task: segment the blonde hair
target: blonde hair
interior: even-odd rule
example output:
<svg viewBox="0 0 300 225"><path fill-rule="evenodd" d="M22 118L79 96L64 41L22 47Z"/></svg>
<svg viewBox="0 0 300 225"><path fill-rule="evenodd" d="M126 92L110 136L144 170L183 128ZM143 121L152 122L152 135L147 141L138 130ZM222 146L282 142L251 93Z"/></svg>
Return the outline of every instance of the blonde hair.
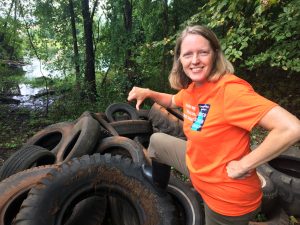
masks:
<svg viewBox="0 0 300 225"><path fill-rule="evenodd" d="M173 64L171 72L169 76L169 81L172 88L179 90L187 87L193 81L184 73L182 65L180 61L181 45L183 40L187 35L191 34L195 34L203 36L204 38L208 40L213 51L215 56L215 59L213 67L207 79L212 82L219 80L223 76L228 73L233 73L234 69L232 65L225 57L223 52L222 52L220 43L214 32L207 28L199 25L189 26L185 28L177 39L176 44L174 50L174 55Z"/></svg>

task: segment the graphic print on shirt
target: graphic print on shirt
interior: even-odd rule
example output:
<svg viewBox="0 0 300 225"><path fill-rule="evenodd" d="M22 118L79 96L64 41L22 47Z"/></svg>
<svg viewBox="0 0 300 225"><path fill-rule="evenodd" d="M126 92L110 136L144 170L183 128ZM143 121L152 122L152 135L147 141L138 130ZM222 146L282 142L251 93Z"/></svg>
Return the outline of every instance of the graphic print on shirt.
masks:
<svg viewBox="0 0 300 225"><path fill-rule="evenodd" d="M191 127L191 130L196 131L201 131L210 108L210 104L200 104L198 105L199 109L199 112L196 118Z"/></svg>

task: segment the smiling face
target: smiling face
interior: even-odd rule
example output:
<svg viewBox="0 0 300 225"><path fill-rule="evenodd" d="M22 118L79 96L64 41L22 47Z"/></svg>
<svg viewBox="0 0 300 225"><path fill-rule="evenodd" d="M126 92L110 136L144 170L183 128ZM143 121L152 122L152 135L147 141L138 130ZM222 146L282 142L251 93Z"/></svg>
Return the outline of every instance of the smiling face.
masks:
<svg viewBox="0 0 300 225"><path fill-rule="evenodd" d="M202 36L197 34L189 34L182 40L181 47L180 56L179 58L183 68L183 70L188 77L194 82L195 82L196 86L200 86L207 81L207 78L210 74L214 64L214 52L208 40Z"/></svg>

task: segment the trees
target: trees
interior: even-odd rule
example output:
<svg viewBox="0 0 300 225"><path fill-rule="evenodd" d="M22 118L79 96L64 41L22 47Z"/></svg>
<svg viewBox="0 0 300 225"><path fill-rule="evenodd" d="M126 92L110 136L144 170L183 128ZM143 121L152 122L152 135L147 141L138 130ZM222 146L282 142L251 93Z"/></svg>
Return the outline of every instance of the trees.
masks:
<svg viewBox="0 0 300 225"><path fill-rule="evenodd" d="M69 4L68 6L70 15L70 19L72 31L73 47L74 55L74 59L76 79L76 85L78 90L80 90L80 65L79 61L80 55L79 57L78 43L77 34L76 29L77 31L76 24L76 16L75 16L73 0L69 0Z"/></svg>
<svg viewBox="0 0 300 225"><path fill-rule="evenodd" d="M13 0L5 5L4 3L0 4L0 11L2 11L0 18L0 59L12 60L16 60L21 58L22 52L20 47L22 43L21 36L19 32L20 25L21 25L19 20L18 19L18 0Z"/></svg>
<svg viewBox="0 0 300 225"><path fill-rule="evenodd" d="M89 99L96 101L97 78L100 78L101 86L123 98L133 85L143 85L163 91L170 91L166 81L172 64L172 52L177 33L187 24L200 24L208 26L216 32L221 41L225 54L234 64L238 74L246 74L250 80L257 76L266 77L270 74L278 74L282 77L297 77L300 71L300 52L294 50L300 47L300 32L298 28L300 19L300 4L298 0L229 0L203 0L199 1L185 0L107 0L103 1L93 0L51 0L23 1L22 6L26 3L26 7L22 7L19 0L11 0L0 17L0 27L7 27L7 32L0 34L0 46L3 55L10 47L3 47L3 40L7 42L7 46L14 46L15 51L22 48L15 47L20 41L18 33L14 35L16 31L26 27L32 40L32 44L41 58L57 69L62 70L77 80L77 88L83 80L87 84L81 91L89 93ZM24 12L20 13L21 7Z"/></svg>
<svg viewBox="0 0 300 225"><path fill-rule="evenodd" d="M226 54L229 58L239 69L244 70L253 71L263 69L276 69L291 73L300 72L300 52L292 50L300 47L300 32L299 28L300 14L300 3L296 0L281 1L277 0L271 1L261 1L257 0L253 1L244 0L222 1L213 0L202 7L200 12L192 17L188 23L200 23L205 24L214 30L221 39L223 48Z"/></svg>
<svg viewBox="0 0 300 225"><path fill-rule="evenodd" d="M95 101L96 99L96 92L95 71L95 57L94 52L93 37L93 33L92 18L89 9L89 0L81 0L82 13L84 29L85 52L85 78L87 90L87 93L90 100Z"/></svg>
<svg viewBox="0 0 300 225"><path fill-rule="evenodd" d="M226 0L222 1L212 0L203 6L200 11L187 21L188 24L201 23L206 25L215 31L221 40L223 50L228 58L234 64L237 75L242 76L252 84L256 90L265 96L275 101L295 114L300 116L300 93L297 85L300 81L300 52L296 50L300 48L300 32L299 28L300 14L300 2L296 0L278 1L280 0L257 0L253 1L243 0Z"/></svg>

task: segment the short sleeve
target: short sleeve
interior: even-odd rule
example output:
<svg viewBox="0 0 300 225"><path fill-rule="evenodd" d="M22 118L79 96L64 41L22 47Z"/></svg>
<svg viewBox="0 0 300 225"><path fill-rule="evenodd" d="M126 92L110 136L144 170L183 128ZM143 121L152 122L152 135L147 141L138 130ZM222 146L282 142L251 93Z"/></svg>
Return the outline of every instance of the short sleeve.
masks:
<svg viewBox="0 0 300 225"><path fill-rule="evenodd" d="M250 84L246 82L241 82L237 83L229 83L225 85L224 92L224 117L226 121L230 124L235 126L240 127L249 131L256 125L267 112L277 105L277 104L265 98L254 91Z"/></svg>
<svg viewBox="0 0 300 225"><path fill-rule="evenodd" d="M177 105L175 106L182 107L183 107L183 99L184 89L183 89L178 92L178 93L174 95L174 103Z"/></svg>

